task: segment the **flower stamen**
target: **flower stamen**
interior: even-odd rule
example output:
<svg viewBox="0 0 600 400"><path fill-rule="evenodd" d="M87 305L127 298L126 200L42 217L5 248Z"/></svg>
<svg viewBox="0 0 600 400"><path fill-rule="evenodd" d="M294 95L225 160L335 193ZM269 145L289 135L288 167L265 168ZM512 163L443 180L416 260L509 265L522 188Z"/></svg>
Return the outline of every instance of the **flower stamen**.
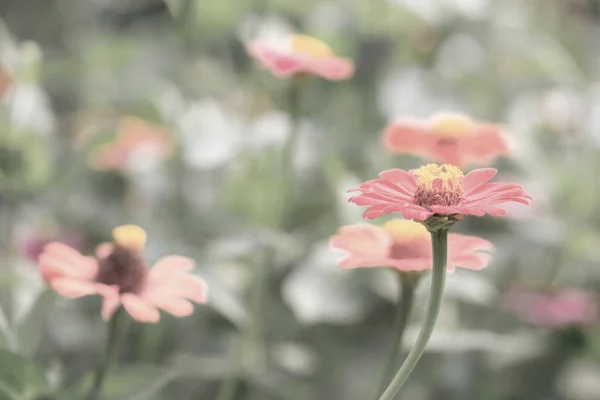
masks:
<svg viewBox="0 0 600 400"><path fill-rule="evenodd" d="M408 242L423 237L429 237L429 233L425 227L421 224L410 220L394 219L387 222L382 228L392 236L395 242Z"/></svg>
<svg viewBox="0 0 600 400"><path fill-rule="evenodd" d="M432 117L430 121L432 131L437 135L444 138L456 138L469 136L473 130L475 124L473 120L465 115L445 113L441 113Z"/></svg>
<svg viewBox="0 0 600 400"><path fill-rule="evenodd" d="M291 47L294 53L302 54L311 57L315 57L319 58L324 57L330 57L334 55L330 47L322 41L310 36L304 35L293 35L291 38Z"/></svg>
<svg viewBox="0 0 600 400"><path fill-rule="evenodd" d="M434 205L449 206L454 206L460 203L463 198L464 192L462 181L464 175L461 170L454 166L446 164L440 166L436 164L427 164L412 172L417 178L417 187L414 198L415 204L427 208Z"/></svg>

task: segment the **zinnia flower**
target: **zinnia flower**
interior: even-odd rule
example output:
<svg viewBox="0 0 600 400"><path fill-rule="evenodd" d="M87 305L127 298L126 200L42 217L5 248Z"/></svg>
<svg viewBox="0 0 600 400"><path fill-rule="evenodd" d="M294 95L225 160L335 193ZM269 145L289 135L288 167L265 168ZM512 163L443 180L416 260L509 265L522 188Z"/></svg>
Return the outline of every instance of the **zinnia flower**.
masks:
<svg viewBox="0 0 600 400"><path fill-rule="evenodd" d="M339 229L339 233L330 239L331 249L344 251L347 255L338 262L341 267L348 268L390 266L402 271L420 271L432 269L432 251L430 234L422 224L408 220L393 219L381 227L369 224L359 224L343 226ZM485 252L493 251L493 246L489 241L473 236L468 236L457 234L448 234L448 271L452 271L457 267L479 270L487 266L490 260L490 255Z"/></svg>
<svg viewBox="0 0 600 400"><path fill-rule="evenodd" d="M249 54L255 58L266 68L279 77L285 77L302 74L316 75L331 80L342 80L350 78L354 72L354 66L351 60L337 57L325 43L313 37L302 35L293 35L282 45L263 40L258 40L249 47Z"/></svg>
<svg viewBox="0 0 600 400"><path fill-rule="evenodd" d="M498 171L492 168L476 169L464 176L461 170L451 165L429 164L408 172L400 169L387 170L380 173L380 178L368 181L348 192L361 192L348 200L360 206L369 206L363 216L367 218L376 218L386 214L398 212L402 214L404 218L433 223L453 223L467 215L482 216L486 213L495 216L505 215L506 211L500 207L503 203L512 202L530 204L532 198L521 185L510 183L487 183Z"/></svg>
<svg viewBox="0 0 600 400"><path fill-rule="evenodd" d="M559 329L574 326L588 326L597 323L600 317L597 298L595 294L578 290L565 290L554 292L546 292L512 288L504 297L503 306L505 310L514 314L522 321L540 328L549 329Z"/></svg>
<svg viewBox="0 0 600 400"><path fill-rule="evenodd" d="M111 170L116 171L123 171L130 167L136 154L141 154L146 161L150 158L157 160L169 158L174 153L174 147L173 138L166 131L161 128L136 117L127 116L122 118L119 124L115 138L110 142L102 145L92 151L89 162L93 169L105 171Z"/></svg>
<svg viewBox="0 0 600 400"><path fill-rule="evenodd" d="M498 156L511 154L506 138L499 127L488 123L479 123L464 115L447 113L439 113L427 120L408 118L400 119L388 126L383 133L383 141L388 150L394 153L409 154L414 154L433 161L449 164L462 168L471 163L482 165L490 165Z"/></svg>
<svg viewBox="0 0 600 400"><path fill-rule="evenodd" d="M125 225L113 229L114 244L102 244L97 249L97 259L84 256L72 248L60 243L51 243L46 246L39 262L42 276L56 292L67 298L76 298L97 293L103 297L101 316L107 322L121 305L138 322L156 323L160 320L159 308L177 317L184 317L192 314L194 308L190 300L200 304L207 302L207 286L202 279L188 272L194 268L195 262L189 258L178 256L167 256L159 260L152 268L148 269L143 258L143 249L146 239L146 233L140 228L133 225Z"/></svg>
<svg viewBox="0 0 600 400"><path fill-rule="evenodd" d="M13 80L11 76L8 72L2 65L0 62L0 100L2 100L13 84Z"/></svg>

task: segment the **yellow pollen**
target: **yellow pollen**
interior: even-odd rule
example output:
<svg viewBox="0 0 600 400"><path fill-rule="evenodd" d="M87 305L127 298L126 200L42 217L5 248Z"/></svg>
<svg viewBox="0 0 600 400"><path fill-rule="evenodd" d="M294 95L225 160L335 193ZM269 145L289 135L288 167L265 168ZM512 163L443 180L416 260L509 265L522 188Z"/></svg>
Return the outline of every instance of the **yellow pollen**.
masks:
<svg viewBox="0 0 600 400"><path fill-rule="evenodd" d="M466 115L447 113L441 113L432 117L430 120L432 131L437 135L450 138L463 137L470 135L475 124L473 120Z"/></svg>
<svg viewBox="0 0 600 400"><path fill-rule="evenodd" d="M310 36L304 35L293 35L291 38L291 45L293 52L302 54L306 56L320 58L329 57L333 55L333 53L329 46L320 40Z"/></svg>
<svg viewBox="0 0 600 400"><path fill-rule="evenodd" d="M146 242L146 232L141 228L135 225L123 225L113 229L112 233L115 243L120 247L133 251L138 251L142 250Z"/></svg>
<svg viewBox="0 0 600 400"><path fill-rule="evenodd" d="M394 239L395 242L405 242L424 237L428 237L429 234L425 226L419 223L409 220L393 219L386 223L383 227Z"/></svg>
<svg viewBox="0 0 600 400"><path fill-rule="evenodd" d="M441 189L448 190L462 188L462 180L464 176L463 172L458 168L452 165L448 164L439 165L432 163L421 167L412 172L417 178L417 184L419 187L423 187L430 190L434 184L441 185Z"/></svg>

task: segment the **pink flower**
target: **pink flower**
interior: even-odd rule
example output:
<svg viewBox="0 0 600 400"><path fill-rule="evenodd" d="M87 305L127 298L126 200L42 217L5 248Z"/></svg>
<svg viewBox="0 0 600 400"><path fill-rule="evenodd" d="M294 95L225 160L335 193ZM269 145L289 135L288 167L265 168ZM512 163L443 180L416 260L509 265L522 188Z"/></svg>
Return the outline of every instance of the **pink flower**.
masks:
<svg viewBox="0 0 600 400"><path fill-rule="evenodd" d="M18 243L19 248L22 255L29 260L37 262L40 256L43 252L46 245L53 242L56 242L64 244L76 249L80 248L82 244L82 237L76 234L64 233L59 233L49 236L45 236L41 235L24 238Z"/></svg>
<svg viewBox="0 0 600 400"><path fill-rule="evenodd" d="M506 138L499 127L491 124L479 123L464 115L447 113L439 113L427 120L408 118L400 119L388 126L383 133L383 141L388 150L394 153L407 154L414 154L433 161L449 164L462 168L471 163L482 165L490 165L496 157L511 154Z"/></svg>
<svg viewBox="0 0 600 400"><path fill-rule="evenodd" d="M105 171L111 170L116 171L124 171L129 167L135 154L143 152L144 158L151 157L158 159L167 159L173 154L175 148L173 138L166 131L161 128L136 117L127 116L122 118L120 121L115 138L110 142L102 145L97 148L91 153L89 163L91 168L98 170Z"/></svg>
<svg viewBox="0 0 600 400"><path fill-rule="evenodd" d="M407 220L393 219L381 227L368 224L357 224L340 227L339 233L330 239L331 249L344 251L347 255L339 261L339 266L346 268L390 266L402 271L420 271L432 269L432 254L430 234L422 224ZM489 241L473 236L468 236L457 234L448 234L448 271L453 271L456 266L474 270L479 270L487 266L490 260L490 255L485 252L493 251L493 246Z"/></svg>
<svg viewBox="0 0 600 400"><path fill-rule="evenodd" d="M279 77L287 77L299 74L316 75L331 80L342 80L350 78L354 72L354 66L351 60L337 57L325 43L315 38L303 35L292 35L282 46L262 40L255 41L249 48L249 54L255 58L275 75Z"/></svg>
<svg viewBox="0 0 600 400"><path fill-rule="evenodd" d="M0 99L1 101L14 83L13 79L6 69L0 64Z"/></svg>
<svg viewBox="0 0 600 400"><path fill-rule="evenodd" d="M565 290L557 292L544 292L513 288L504 295L503 309L514 314L522 321L541 328L550 329L557 329L572 326L588 326L597 323L599 318L598 300L595 294L577 290Z"/></svg>
<svg viewBox="0 0 600 400"><path fill-rule="evenodd" d="M446 165L429 164L408 172L400 169L387 170L380 173L380 178L368 181L348 192L361 192L348 200L360 206L369 206L363 216L367 218L376 218L389 213L401 213L405 218L424 221L433 216L452 216L461 218L465 215L482 216L486 213L495 216L504 216L507 212L500 207L503 203L517 202L529 205L532 198L521 185L510 183L487 183L498 171L492 168L478 169L472 171L465 176L457 167Z"/></svg>
<svg viewBox="0 0 600 400"><path fill-rule="evenodd" d="M142 252L146 237L145 233L141 228L131 225L124 225L113 230L115 244L104 244L97 247L97 258L84 256L72 248L60 243L51 243L46 246L39 262L42 276L56 292L67 298L76 298L97 293L103 297L101 316L107 322L121 305L138 322L156 323L160 320L159 308L177 317L184 317L192 314L194 309L190 301L202 304L207 302L207 286L201 278L189 273L194 267L194 261L188 258L179 256L168 256L161 259L150 269L146 267Z"/></svg>

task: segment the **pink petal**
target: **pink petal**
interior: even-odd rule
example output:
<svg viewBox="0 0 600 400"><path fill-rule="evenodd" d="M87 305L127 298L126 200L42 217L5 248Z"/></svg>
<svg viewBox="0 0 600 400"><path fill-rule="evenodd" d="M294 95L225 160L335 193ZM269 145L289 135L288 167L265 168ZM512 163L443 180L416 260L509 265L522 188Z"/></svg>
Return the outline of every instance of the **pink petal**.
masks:
<svg viewBox="0 0 600 400"><path fill-rule="evenodd" d="M501 155L510 155L510 149L507 141L500 129L498 127L491 125L480 125L476 133L464 140L462 145L464 154L474 161L482 164L485 163L490 163L497 157Z"/></svg>
<svg viewBox="0 0 600 400"><path fill-rule="evenodd" d="M329 80L342 80L349 79L354 73L354 65L351 60L335 57L329 57L325 58L311 59L306 60L306 64L305 71L317 75Z"/></svg>
<svg viewBox="0 0 600 400"><path fill-rule="evenodd" d="M119 289L118 285L112 285L96 284L97 291L103 298L101 313L102 319L105 321L109 321L112 317L121 304Z"/></svg>
<svg viewBox="0 0 600 400"><path fill-rule="evenodd" d="M54 242L46 245L43 252L39 258L40 271L43 278L47 281L56 277L67 276L85 279L92 279L97 273L97 265L96 261L89 257L84 256L74 249L61 243Z"/></svg>
<svg viewBox="0 0 600 400"><path fill-rule="evenodd" d="M460 146L460 141L457 139L449 143L445 143L445 141L440 139L430 147L429 151L426 157L438 162L445 164L450 164L460 168L463 168L467 163ZM445 140L451 140L450 138Z"/></svg>
<svg viewBox="0 0 600 400"><path fill-rule="evenodd" d="M407 272L412 271L423 271L427 270L432 269L432 260L431 256L426 258L400 259L390 259L391 263L390 265L398 270Z"/></svg>
<svg viewBox="0 0 600 400"><path fill-rule="evenodd" d="M160 319L160 314L158 310L154 307L143 300L138 296L131 293L125 293L121 295L121 300L125 309L130 314L132 318L139 322L150 323L158 323Z"/></svg>
<svg viewBox="0 0 600 400"><path fill-rule="evenodd" d="M408 119L401 119L387 126L382 137L384 143L388 150L394 153L422 155L426 154L434 139L429 131L428 124L420 120Z"/></svg>
<svg viewBox="0 0 600 400"><path fill-rule="evenodd" d="M193 305L187 300L174 296L162 296L156 297L144 298L144 300L153 306L163 310L179 318L185 317L190 315L193 313L194 309Z"/></svg>
<svg viewBox="0 0 600 400"><path fill-rule="evenodd" d="M477 189L490 180L497 174L497 170L493 168L480 168L482 169L477 169L470 172L463 178L463 185L465 196L468 196L473 190Z"/></svg>
<svg viewBox="0 0 600 400"><path fill-rule="evenodd" d="M414 175L406 171L399 169L389 169L391 170L382 171L379 175L380 177L396 186L398 190L407 195L411 198L413 198L417 187L416 183L416 179Z"/></svg>
<svg viewBox="0 0 600 400"><path fill-rule="evenodd" d="M262 66L270 70L277 76L283 77L284 76L289 76L299 71L302 67L302 62L297 58L281 51L276 50L266 45L258 43L251 46L248 53L258 60Z"/></svg>
<svg viewBox="0 0 600 400"><path fill-rule="evenodd" d="M208 287L205 281L201 278L195 275L178 272L169 275L165 275L161 280L149 280L146 286L140 295L144 298L161 297L165 296L170 297L177 297L191 300L199 304L205 304L208 300Z"/></svg>
<svg viewBox="0 0 600 400"><path fill-rule="evenodd" d="M149 271L149 280L159 280L173 273L178 272L186 272L192 270L195 266L195 261L192 259L187 257L172 255L161 258Z"/></svg>
<svg viewBox="0 0 600 400"><path fill-rule="evenodd" d="M82 297L88 295L96 294L97 290L94 282L70 277L53 278L49 283L52 289L64 297L71 299Z"/></svg>
<svg viewBox="0 0 600 400"><path fill-rule="evenodd" d="M102 243L96 247L95 252L97 258L101 260L106 258L111 255L114 250L114 246L110 243Z"/></svg>
<svg viewBox="0 0 600 400"><path fill-rule="evenodd" d="M468 253L475 251L485 251L489 252L494 250L494 245L487 240L474 236L470 236L458 234L449 234L448 239L448 250L449 256L453 254Z"/></svg>
<svg viewBox="0 0 600 400"><path fill-rule="evenodd" d="M341 227L338 235L333 236L330 240L330 244L331 248L341 250L353 255L364 257L370 257L379 258L388 256L393 240L387 231L374 225L366 224L356 224Z"/></svg>

